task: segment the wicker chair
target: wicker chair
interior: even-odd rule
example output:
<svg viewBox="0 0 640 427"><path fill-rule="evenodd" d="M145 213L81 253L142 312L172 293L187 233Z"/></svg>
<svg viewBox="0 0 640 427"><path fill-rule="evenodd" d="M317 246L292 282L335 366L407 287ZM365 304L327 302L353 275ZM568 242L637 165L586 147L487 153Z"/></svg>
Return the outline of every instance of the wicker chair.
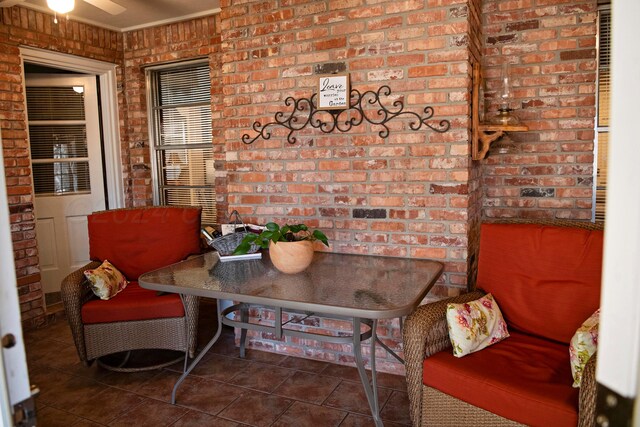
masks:
<svg viewBox="0 0 640 427"><path fill-rule="evenodd" d="M481 290L474 290L465 294L421 306L407 318L403 330L403 335L406 373L412 423L416 426L516 426L524 425L468 403L424 384L423 369L425 360L439 352L446 351L451 352L452 348L448 333L446 317L446 308L448 303L462 303L476 300L486 293ZM585 368L579 393L578 414L578 426L583 427L595 425L596 382L595 377L596 353L589 360ZM603 230L603 224L579 223L568 221L552 221L545 225L570 226L594 230ZM567 353L567 365L569 360Z"/></svg>
<svg viewBox="0 0 640 427"><path fill-rule="evenodd" d="M191 358L195 354L198 316L198 297L184 295L182 303L178 295L163 295L140 288L137 284L139 274L185 259L188 255L198 253L200 245L199 237L201 208L169 206L111 210L94 213L88 217L90 252L91 262L70 274L63 280L61 290L64 307L80 360L86 367L100 357L116 353L145 349L161 349L188 352ZM83 274L84 270L97 268L106 258L131 281L130 285L112 299L105 301L99 300L90 289ZM102 317L111 315L120 316L122 311L117 304L127 297L129 306L133 295L134 307L138 298L152 314L140 319L130 319L114 321L86 321L90 308L99 312ZM160 368L176 361L172 360L152 366L131 368L103 366L120 371L133 371ZM178 316L161 313L170 305L174 314L179 309L183 314Z"/></svg>

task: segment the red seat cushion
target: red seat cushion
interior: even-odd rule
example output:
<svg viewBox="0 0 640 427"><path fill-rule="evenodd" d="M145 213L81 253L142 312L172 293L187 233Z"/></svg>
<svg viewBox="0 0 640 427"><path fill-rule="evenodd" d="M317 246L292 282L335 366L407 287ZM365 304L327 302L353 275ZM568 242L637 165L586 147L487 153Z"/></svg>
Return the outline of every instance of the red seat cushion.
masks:
<svg viewBox="0 0 640 427"><path fill-rule="evenodd" d="M599 307L603 243L603 232L574 228L528 224L483 224L481 230L477 283L477 287L493 294L510 329L522 331L568 344L576 329Z"/></svg>
<svg viewBox="0 0 640 427"><path fill-rule="evenodd" d="M461 358L454 357L451 351L442 351L424 360L423 380L424 384L471 404L511 420L533 426L576 426L578 418L578 404L579 390L572 387L572 377L570 367L568 346L558 343L517 332L512 332L510 337L501 342L480 351Z"/></svg>
<svg viewBox="0 0 640 427"><path fill-rule="evenodd" d="M188 256L200 252L200 222L201 210L197 208L167 207L157 207L137 209L120 209L95 213L88 216L88 225L90 249L90 259L100 261L108 260L130 280L137 280L141 274L183 260Z"/></svg>
<svg viewBox="0 0 640 427"><path fill-rule="evenodd" d="M81 311L82 319L85 324L105 323L163 318L184 317L184 308L178 294L171 294L158 296L158 292L141 288L137 282L131 282L126 288L110 300L91 300L83 305Z"/></svg>

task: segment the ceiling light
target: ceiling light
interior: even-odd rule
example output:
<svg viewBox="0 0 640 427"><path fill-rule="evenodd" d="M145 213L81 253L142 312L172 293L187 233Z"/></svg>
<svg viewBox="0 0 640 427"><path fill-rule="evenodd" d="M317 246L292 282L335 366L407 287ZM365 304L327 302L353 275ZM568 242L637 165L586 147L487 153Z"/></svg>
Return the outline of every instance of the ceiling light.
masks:
<svg viewBox="0 0 640 427"><path fill-rule="evenodd" d="M50 9L57 13L61 14L65 14L73 10L75 2L74 0L47 0L47 4Z"/></svg>

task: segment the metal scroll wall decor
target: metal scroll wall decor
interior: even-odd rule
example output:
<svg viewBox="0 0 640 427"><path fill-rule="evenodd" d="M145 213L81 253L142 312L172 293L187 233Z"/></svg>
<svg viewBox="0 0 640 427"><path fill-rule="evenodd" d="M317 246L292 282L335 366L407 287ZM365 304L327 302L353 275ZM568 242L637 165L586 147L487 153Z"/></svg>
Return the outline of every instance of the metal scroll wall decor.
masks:
<svg viewBox="0 0 640 427"><path fill-rule="evenodd" d="M287 97L284 104L292 109L287 113L280 111L275 114L274 121L263 125L257 121L251 126L257 134L253 139L248 133L242 136L243 143L251 144L259 138L267 140L271 138L271 129L276 126L280 126L289 130L287 141L291 144L298 142L294 134L308 126L318 129L327 134L334 131L347 132L365 122L383 127L378 133L381 138L386 138L389 134L388 122L398 117L407 116L413 119L409 124L409 128L414 131L418 131L424 126L440 133L448 131L451 123L445 119L433 124L429 122L435 113L433 107L428 106L423 109L423 116L411 111L404 111L404 103L400 100L394 101L391 108L386 108L380 98L391 96L391 88L385 84L376 91L371 90L361 93L356 89L350 89L350 107L340 110L321 110L317 108L316 97L315 93L309 98L296 99L292 97Z"/></svg>

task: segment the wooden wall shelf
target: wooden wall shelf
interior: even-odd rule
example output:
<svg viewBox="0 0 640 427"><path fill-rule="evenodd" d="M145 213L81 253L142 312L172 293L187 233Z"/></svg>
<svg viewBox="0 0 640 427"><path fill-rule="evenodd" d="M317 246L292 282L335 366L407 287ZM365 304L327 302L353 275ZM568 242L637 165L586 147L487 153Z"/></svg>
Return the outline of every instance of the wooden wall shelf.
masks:
<svg viewBox="0 0 640 427"><path fill-rule="evenodd" d="M527 131L530 129L525 125L503 125L481 124L479 121L479 90L481 82L480 64L477 62L473 64L472 124L472 160L480 160L485 158L492 143L504 135L505 132L518 132Z"/></svg>

